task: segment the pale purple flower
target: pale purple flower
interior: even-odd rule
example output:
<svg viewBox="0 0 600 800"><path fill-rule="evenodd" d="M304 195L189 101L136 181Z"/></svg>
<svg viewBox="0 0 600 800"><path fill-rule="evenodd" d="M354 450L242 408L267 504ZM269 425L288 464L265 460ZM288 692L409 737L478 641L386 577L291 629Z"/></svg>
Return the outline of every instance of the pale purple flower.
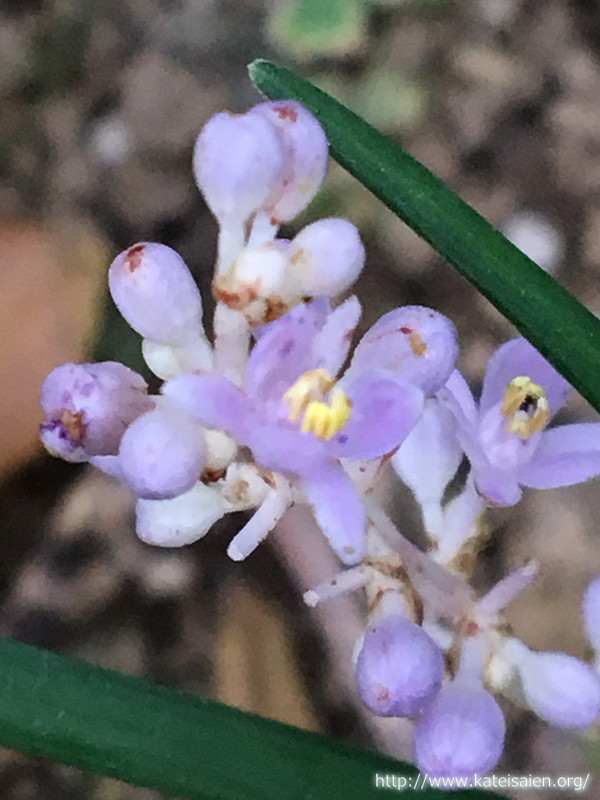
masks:
<svg viewBox="0 0 600 800"><path fill-rule="evenodd" d="M252 215L277 199L283 182L289 156L277 126L270 120L259 114L234 114L227 112L219 112L208 121L197 138L194 152L193 167L197 184L213 214L221 223L244 222Z"/></svg>
<svg viewBox="0 0 600 800"><path fill-rule="evenodd" d="M476 773L480 775L489 772L498 762L503 750L505 731L505 724L502 712L494 697L477 682L471 683L459 677L443 688L420 716L415 727L414 744L414 756L417 767L423 772L433 776L470 778Z"/></svg>
<svg viewBox="0 0 600 800"><path fill-rule="evenodd" d="M439 648L431 638L421 627L401 616L392 616L378 621L367 630L356 664L356 676L361 699L375 715L386 716L412 717L434 698L441 686L444 670L443 656Z"/></svg>
<svg viewBox="0 0 600 800"><path fill-rule="evenodd" d="M318 120L300 102L293 100L265 101L253 107L248 113L249 117L258 116L270 122L278 131L285 154L285 164L281 184L273 200L267 208L268 213L278 222L291 220L307 206L316 194L324 180L328 161L328 143L324 132Z"/></svg>
<svg viewBox="0 0 600 800"><path fill-rule="evenodd" d="M71 462L84 462L95 456L107 456L116 454L122 437L129 424L139 416L153 407L155 401L147 395L147 385L141 376L123 365L114 361L92 364L63 364L53 370L44 381L41 391L41 404L47 419L40 425L41 440L51 453Z"/></svg>
<svg viewBox="0 0 600 800"><path fill-rule="evenodd" d="M392 371L420 388L428 395L433 394L444 385L454 368L458 352L457 333L451 321L439 312L424 306L406 306L387 313L366 333L356 347L349 369L349 373L378 367Z"/></svg>
<svg viewBox="0 0 600 800"><path fill-rule="evenodd" d="M357 298L352 298L332 312L326 300L299 305L284 317L259 331L257 343L249 359L243 389L238 388L221 376L183 374L164 385L164 394L206 425L229 432L239 443L250 448L258 464L263 468L284 474L297 483L314 509L317 520L339 557L347 564L357 563L364 554L365 511L361 502L339 459L367 460L383 456L398 447L419 418L423 403L423 391L392 370L366 364L336 382L335 378L346 358L352 333L361 314Z"/></svg>
<svg viewBox="0 0 600 800"><path fill-rule="evenodd" d="M517 338L502 345L491 358L484 380L481 398L477 405L461 374L455 371L438 395L451 408L456 420L459 440L471 464L474 481L479 492L492 505L513 505L521 498L521 486L546 489L579 483L600 474L600 423L569 424L547 430L546 425L565 403L570 390L569 384L525 339Z"/></svg>
<svg viewBox="0 0 600 800"><path fill-rule="evenodd" d="M340 294L354 283L363 269L365 261L365 249L355 226L346 219L327 218L318 220L302 229L291 242L288 250L289 264L287 272L287 278L291 287L296 289L301 296L316 296L320 295L335 296Z"/></svg>
<svg viewBox="0 0 600 800"><path fill-rule="evenodd" d="M577 658L561 652L540 652L531 650L517 639L510 639L505 646L505 652L518 671L521 681L524 696L528 706L542 719L551 724L568 728L586 728L593 724L600 713L600 679L594 670L588 664Z"/></svg>
<svg viewBox="0 0 600 800"><path fill-rule="evenodd" d="M462 457L462 450L457 439L453 419L450 411L436 398L427 398L422 416L403 444L392 458L392 465L399 476L412 491L421 508L425 525L431 535L439 535L444 527L444 517L442 502L445 490L449 482L456 472Z"/></svg>
<svg viewBox="0 0 600 800"><path fill-rule="evenodd" d="M197 421L180 409L165 406L156 408L136 419L128 428L122 438L118 456L120 476L140 498L157 500L175 497L192 488L199 479L205 463L206 450L202 429Z"/></svg>
<svg viewBox="0 0 600 800"><path fill-rule="evenodd" d="M147 242L134 245L116 257L109 270L109 286L112 297L120 312L132 328L145 338L155 343L178 346L193 343L204 335L202 324L202 304L199 290L185 262L174 250L162 244Z"/></svg>

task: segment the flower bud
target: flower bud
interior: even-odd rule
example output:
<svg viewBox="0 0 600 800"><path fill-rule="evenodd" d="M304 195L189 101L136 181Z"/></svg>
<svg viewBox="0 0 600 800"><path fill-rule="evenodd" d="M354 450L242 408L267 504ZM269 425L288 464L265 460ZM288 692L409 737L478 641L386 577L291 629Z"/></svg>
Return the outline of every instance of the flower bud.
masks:
<svg viewBox="0 0 600 800"><path fill-rule="evenodd" d="M286 152L285 170L280 190L269 210L273 218L279 221L289 221L303 210L315 196L325 178L328 156L328 143L324 132L318 120L299 102L292 100L263 102L251 109L248 116L257 116L267 120L278 129Z"/></svg>
<svg viewBox="0 0 600 800"><path fill-rule="evenodd" d="M147 394L147 385L141 376L118 362L106 362L94 364L64 364L54 369L43 383L41 391L41 404L47 418L40 426L41 439L48 451L70 462L84 462L93 456L113 455L117 453L121 439L128 425L139 416L153 407L154 402Z"/></svg>
<svg viewBox="0 0 600 800"><path fill-rule="evenodd" d="M193 166L196 182L213 214L220 222L245 221L253 214L262 209L279 193L284 175L286 152L277 128L271 121L258 114L232 114L228 112L219 112L207 122L197 139L194 152Z"/></svg>
<svg viewBox="0 0 600 800"><path fill-rule="evenodd" d="M119 453L120 466L123 478L139 497L147 499L163 499L175 497L190 489L197 481L203 469L205 461L205 446L201 426L182 410L169 408L158 408L140 417L130 426L123 437Z"/></svg>
<svg viewBox="0 0 600 800"><path fill-rule="evenodd" d="M293 301L298 302L301 296L293 298L286 289L287 272L289 261L289 243L285 240L275 240L255 246L248 246L241 251L232 269L216 277L213 284L213 294L216 299L231 308L243 312L248 322L253 325L258 325L275 320L286 313Z"/></svg>
<svg viewBox="0 0 600 800"><path fill-rule="evenodd" d="M389 716L412 717L432 700L440 689L443 676L443 659L440 649L426 632L416 624L400 616L385 618L367 630L356 664L356 676L361 698L367 707L378 716Z"/></svg>
<svg viewBox="0 0 600 800"><path fill-rule="evenodd" d="M600 651L600 575L590 582L584 595L582 606L583 617L586 635L590 643L596 652Z"/></svg>
<svg viewBox="0 0 600 800"><path fill-rule="evenodd" d="M472 685L461 679L457 679L443 688L417 721L414 739L414 756L417 767L423 772L432 776L455 777L472 777L475 773L484 774L490 771L498 762L502 753L505 733L505 724L502 712L494 697L480 685Z"/></svg>
<svg viewBox="0 0 600 800"><path fill-rule="evenodd" d="M157 343L178 346L188 344L203 336L202 319L202 304L199 290L185 262L173 249L159 243L139 243L121 253L113 262L109 270L109 286L112 297L119 310L130 326L145 338Z"/></svg>
<svg viewBox="0 0 600 800"><path fill-rule="evenodd" d="M218 520L226 513L228 505L222 498L217 488L197 482L190 489L177 497L163 500L139 499L136 506L136 532L140 539L146 543L162 547L178 547L187 545L203 537Z"/></svg>
<svg viewBox="0 0 600 800"><path fill-rule="evenodd" d="M462 451L455 433L455 423L451 412L435 398L431 398L426 401L421 418L392 458L392 465L400 477L411 489L422 508L434 504L441 504L445 489L451 479L456 473L462 457Z"/></svg>
<svg viewBox="0 0 600 800"><path fill-rule="evenodd" d="M456 328L446 317L430 308L419 306L406 306L387 313L363 336L356 349L349 369L380 368L389 369L420 388L427 394L433 394L445 384L454 367L458 350Z"/></svg>
<svg viewBox="0 0 600 800"><path fill-rule="evenodd" d="M306 296L328 295L333 296L340 294L355 282L364 266L365 260L365 249L355 226L347 220L330 218L319 220L303 228L291 243L289 251L290 264L288 271L288 279L291 287L297 288L298 294Z"/></svg>
<svg viewBox="0 0 600 800"><path fill-rule="evenodd" d="M600 679L588 664L572 656L558 652L534 652L523 646L516 665L519 671L526 700L531 709L541 718L553 725L570 728L585 728L593 724L600 712Z"/></svg>

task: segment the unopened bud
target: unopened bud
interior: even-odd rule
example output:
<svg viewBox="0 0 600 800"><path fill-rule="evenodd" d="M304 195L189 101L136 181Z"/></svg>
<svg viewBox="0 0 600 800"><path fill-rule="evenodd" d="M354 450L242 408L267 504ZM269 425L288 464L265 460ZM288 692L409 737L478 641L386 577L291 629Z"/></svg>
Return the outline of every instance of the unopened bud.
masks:
<svg viewBox="0 0 600 800"><path fill-rule="evenodd" d="M322 184L326 172L328 156L328 143L324 132L318 120L299 102L292 100L263 102L255 107L248 114L266 119L279 130L285 151L285 166L283 178L278 194L268 210L274 219L281 221L289 221L302 211L314 197Z"/></svg>
<svg viewBox="0 0 600 800"><path fill-rule="evenodd" d="M156 243L140 243L121 253L113 262L109 271L109 286L112 297L119 310L130 326L145 338L160 344L185 345L203 335L202 322L202 304L199 290L185 262L175 251L164 245Z"/></svg>

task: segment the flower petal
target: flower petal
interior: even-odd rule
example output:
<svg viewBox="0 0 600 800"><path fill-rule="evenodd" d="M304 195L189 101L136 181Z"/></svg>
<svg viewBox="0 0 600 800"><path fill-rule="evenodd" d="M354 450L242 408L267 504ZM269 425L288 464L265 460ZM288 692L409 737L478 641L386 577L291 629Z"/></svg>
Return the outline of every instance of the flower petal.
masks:
<svg viewBox="0 0 600 800"><path fill-rule="evenodd" d="M289 313L269 325L269 329L260 336L248 360L245 383L248 396L259 401L279 400L290 386L306 371L314 368L310 358L314 337L326 320L326 310L321 303L301 303Z"/></svg>
<svg viewBox="0 0 600 800"><path fill-rule="evenodd" d="M206 426L226 431L239 440L243 439L247 427L249 412L247 398L236 386L222 376L214 374L202 375L182 373L163 385L162 390L164 396Z"/></svg>
<svg viewBox="0 0 600 800"><path fill-rule="evenodd" d="M340 384L350 399L352 406L350 418L344 428L327 444L327 450L332 456L364 460L375 458L391 452L401 444L417 422L422 412L424 400L423 392L411 384L405 382L386 370L374 370L357 375L353 380Z"/></svg>
<svg viewBox="0 0 600 800"><path fill-rule="evenodd" d="M489 409L503 399L508 384L516 377L526 376L545 390L552 416L565 404L571 388L567 381L558 373L525 338L516 338L502 345L490 358L484 380L479 410L482 415Z"/></svg>
<svg viewBox="0 0 600 800"><path fill-rule="evenodd" d="M350 565L358 563L364 556L366 540L365 530L366 518L364 507L349 478L340 465L332 461L322 462L308 474L301 477L301 486L309 503L313 508L317 522L336 553L343 563Z"/></svg>
<svg viewBox="0 0 600 800"><path fill-rule="evenodd" d="M470 389L466 381L462 375L458 370L454 370L443 388L438 393L438 398L444 402L448 401L448 396L452 395L452 404L460 410L464 419L476 426L478 418L478 411L476 402Z"/></svg>
<svg viewBox="0 0 600 800"><path fill-rule="evenodd" d="M432 503L441 503L445 488L450 480L455 474L462 457L462 451L455 433L456 423L449 409L434 397L426 401L422 416L401 447L392 459L392 465L402 479L411 489L422 507Z"/></svg>
<svg viewBox="0 0 600 800"><path fill-rule="evenodd" d="M339 372L345 361L351 344L352 334L358 323L362 312L360 303L356 297L352 296L328 315L327 319L318 333L314 336L312 352L314 367L326 369L333 377Z"/></svg>
<svg viewBox="0 0 600 800"><path fill-rule="evenodd" d="M309 432L303 433L299 430L282 424L278 424L275 417L271 422L256 414L249 425L244 437L241 442L250 448L258 464L264 468L289 474L307 472L313 468L315 464L322 461L325 443Z"/></svg>
<svg viewBox="0 0 600 800"><path fill-rule="evenodd" d="M456 329L448 319L438 312L422 306L406 306L387 313L364 335L356 347L350 367L350 371L378 368L388 369L400 377L420 387L428 394L435 392L443 386L454 368L458 350Z"/></svg>
<svg viewBox="0 0 600 800"><path fill-rule="evenodd" d="M547 489L579 483L600 475L600 423L582 423L561 426L545 431L541 437L540 442L530 462L522 466L519 471L518 479L521 484L532 488Z"/></svg>

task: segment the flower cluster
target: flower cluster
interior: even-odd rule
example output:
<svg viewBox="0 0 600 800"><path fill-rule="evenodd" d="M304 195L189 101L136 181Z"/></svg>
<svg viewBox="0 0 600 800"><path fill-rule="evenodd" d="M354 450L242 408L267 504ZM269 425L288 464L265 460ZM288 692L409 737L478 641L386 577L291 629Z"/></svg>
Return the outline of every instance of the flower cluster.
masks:
<svg viewBox="0 0 600 800"><path fill-rule="evenodd" d="M517 504L524 487L545 489L579 482L600 474L600 424L547 426L566 400L571 387L524 338L501 345L490 361L479 403L456 368L458 345L454 325L438 311L420 306L401 307L383 316L349 352L362 309L355 296L339 301L362 271L366 253L356 228L344 219L323 219L306 226L291 240L277 238L279 227L302 211L318 191L327 170L327 140L318 122L299 102L264 102L244 114L217 113L200 132L193 157L196 181L219 224L219 250L213 285L216 308L210 341L204 330L201 295L183 259L170 248L158 243L138 243L116 257L109 270L110 293L124 318L142 337L142 351L149 369L164 382L159 395L149 395L144 378L118 363L65 364L52 371L42 387L42 440L50 452L72 462L88 462L128 485L136 497L136 532L143 541L167 548L200 540L223 515L242 510L253 513L227 548L231 559L242 560L252 553L293 503L306 503L345 569L304 595L311 606L350 590L364 590L368 603L365 632L356 649L356 681L361 700L375 715L407 717L415 721L414 759L429 775L466 776L491 770L502 754L505 730L504 716L493 693L500 693L529 708L551 724L582 729L592 724L600 712L600 655L594 666L562 653L537 653L506 632L502 614L505 606L537 576L537 564L526 563L478 599L467 581L486 529L481 522L488 506ZM420 504L430 546L426 553L401 536L370 492L389 462ZM584 621L591 645L600 653L600 581L594 582L584 598ZM445 492L466 457L470 471L449 502Z"/></svg>

